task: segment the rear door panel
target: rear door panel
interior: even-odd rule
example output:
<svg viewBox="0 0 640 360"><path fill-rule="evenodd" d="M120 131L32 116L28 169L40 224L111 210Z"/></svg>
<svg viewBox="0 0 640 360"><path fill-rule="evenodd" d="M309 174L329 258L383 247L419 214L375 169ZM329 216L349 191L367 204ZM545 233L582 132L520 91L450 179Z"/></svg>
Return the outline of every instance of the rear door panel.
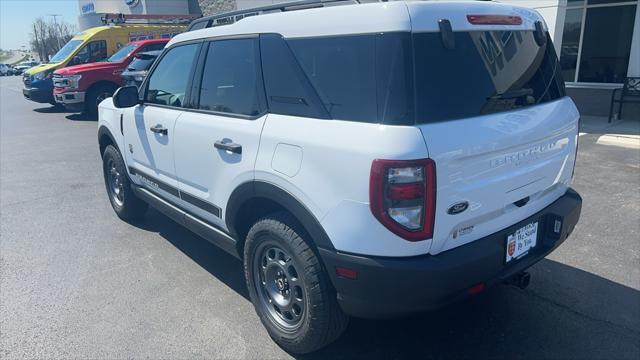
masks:
<svg viewBox="0 0 640 360"><path fill-rule="evenodd" d="M185 112L180 118L176 127L175 138L175 161L179 187L184 206L192 213L222 228L226 228L223 219L223 211L233 190L242 183L253 180L253 173L260 136L266 115L254 120L248 120L230 117L192 112ZM238 154L215 148L214 144L224 139L242 146L242 153Z"/></svg>

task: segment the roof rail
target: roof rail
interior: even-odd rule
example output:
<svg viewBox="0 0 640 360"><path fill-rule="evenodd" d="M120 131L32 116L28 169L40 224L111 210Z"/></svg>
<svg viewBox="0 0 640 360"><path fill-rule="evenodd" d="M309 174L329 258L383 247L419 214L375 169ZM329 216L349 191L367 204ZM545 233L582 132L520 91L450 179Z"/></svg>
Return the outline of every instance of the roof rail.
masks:
<svg viewBox="0 0 640 360"><path fill-rule="evenodd" d="M191 23L194 19L198 19L201 15L182 15L160 14L132 14L112 13L108 13L101 17L103 24L158 24L168 25L169 24L183 25Z"/></svg>
<svg viewBox="0 0 640 360"><path fill-rule="evenodd" d="M290 1L271 5L226 12L201 18L194 21L189 25L187 31L195 30L212 27L232 24L246 17L270 13L301 10L306 9L343 5L359 4L362 0L303 0L299 1ZM382 2L387 0L378 0Z"/></svg>

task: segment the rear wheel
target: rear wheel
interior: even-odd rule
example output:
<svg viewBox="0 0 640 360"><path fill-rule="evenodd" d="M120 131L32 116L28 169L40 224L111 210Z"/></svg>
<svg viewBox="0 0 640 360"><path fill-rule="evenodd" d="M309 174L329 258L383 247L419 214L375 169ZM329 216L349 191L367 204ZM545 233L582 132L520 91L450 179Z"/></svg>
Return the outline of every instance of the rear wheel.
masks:
<svg viewBox="0 0 640 360"><path fill-rule="evenodd" d="M348 324L348 318L341 310L337 302L336 295L324 270L317 256L306 240L302 238L294 219L285 213L279 213L263 218L253 225L247 236L244 253L245 275L252 302L262 322L273 339L286 350L295 353L308 353L325 346L339 337Z"/></svg>
<svg viewBox="0 0 640 360"><path fill-rule="evenodd" d="M135 196L131 188L131 185L125 169L124 162L118 150L113 145L108 145L103 154L103 173L107 192L112 207L118 216L123 220L128 221L141 217L145 214L147 208L147 204Z"/></svg>
<svg viewBox="0 0 640 360"><path fill-rule="evenodd" d="M116 86L112 85L103 84L90 89L87 94L85 101L85 108L86 112L89 116L93 118L97 118L98 112L98 105L104 100L112 96L116 90Z"/></svg>

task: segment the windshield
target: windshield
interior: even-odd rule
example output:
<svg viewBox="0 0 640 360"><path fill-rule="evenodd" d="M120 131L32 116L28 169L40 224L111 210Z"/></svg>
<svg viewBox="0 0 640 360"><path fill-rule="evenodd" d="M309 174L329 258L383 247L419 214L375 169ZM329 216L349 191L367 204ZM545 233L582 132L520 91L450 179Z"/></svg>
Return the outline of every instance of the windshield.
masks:
<svg viewBox="0 0 640 360"><path fill-rule="evenodd" d="M139 46L138 44L131 43L123 47L106 60L108 61L106 62L120 62L124 60L127 56Z"/></svg>
<svg viewBox="0 0 640 360"><path fill-rule="evenodd" d="M83 41L81 40L71 40L63 47L50 59L50 63L56 63L61 62L66 59L69 55L73 53Z"/></svg>

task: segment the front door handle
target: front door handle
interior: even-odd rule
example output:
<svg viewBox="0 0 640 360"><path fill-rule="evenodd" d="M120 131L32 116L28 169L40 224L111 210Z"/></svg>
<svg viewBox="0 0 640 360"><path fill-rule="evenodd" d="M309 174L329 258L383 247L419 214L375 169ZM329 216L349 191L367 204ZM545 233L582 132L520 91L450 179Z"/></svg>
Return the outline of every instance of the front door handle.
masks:
<svg viewBox="0 0 640 360"><path fill-rule="evenodd" d="M157 134L168 135L168 129L163 127L161 124L158 124L153 127L150 128L150 131Z"/></svg>
<svg viewBox="0 0 640 360"><path fill-rule="evenodd" d="M242 146L239 144L234 143L229 140L225 141L226 140L219 140L215 142L214 147L221 150L229 151L233 153L240 154L242 153Z"/></svg>

